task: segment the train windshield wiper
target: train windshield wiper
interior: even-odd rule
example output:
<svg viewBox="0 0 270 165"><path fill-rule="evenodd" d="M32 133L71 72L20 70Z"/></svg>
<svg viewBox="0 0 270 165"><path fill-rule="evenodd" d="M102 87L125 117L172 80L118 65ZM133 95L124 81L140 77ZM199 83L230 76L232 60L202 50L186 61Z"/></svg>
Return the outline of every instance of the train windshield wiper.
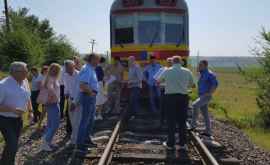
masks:
<svg viewBox="0 0 270 165"><path fill-rule="evenodd" d="M152 47L153 46L156 39L160 31L159 32L159 28L156 28L155 34L154 35L149 46L150 47Z"/></svg>

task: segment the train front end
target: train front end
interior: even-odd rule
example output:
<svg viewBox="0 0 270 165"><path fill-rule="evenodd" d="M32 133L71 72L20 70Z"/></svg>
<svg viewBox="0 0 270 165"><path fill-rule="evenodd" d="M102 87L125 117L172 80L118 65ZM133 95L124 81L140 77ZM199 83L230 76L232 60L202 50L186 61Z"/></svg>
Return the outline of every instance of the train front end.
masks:
<svg viewBox="0 0 270 165"><path fill-rule="evenodd" d="M137 61L144 66L148 61L149 57L154 55L162 65L168 57L178 55L186 59L189 55L189 23L188 8L185 0L115 0L111 8L111 13L110 17L111 21L111 51L112 59L115 57L121 57L124 61L130 56L135 56Z"/></svg>

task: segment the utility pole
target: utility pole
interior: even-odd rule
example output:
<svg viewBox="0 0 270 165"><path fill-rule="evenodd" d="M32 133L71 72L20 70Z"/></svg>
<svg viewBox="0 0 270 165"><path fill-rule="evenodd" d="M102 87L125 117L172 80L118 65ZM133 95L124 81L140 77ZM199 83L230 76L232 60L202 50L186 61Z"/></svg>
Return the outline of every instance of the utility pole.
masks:
<svg viewBox="0 0 270 165"><path fill-rule="evenodd" d="M10 29L10 25L9 16L8 5L7 0L4 0L5 14L6 19L5 17L7 30L9 33Z"/></svg>
<svg viewBox="0 0 270 165"><path fill-rule="evenodd" d="M91 45L91 50L92 54L94 51L94 47L96 43L96 40L95 39L91 39L90 43Z"/></svg>

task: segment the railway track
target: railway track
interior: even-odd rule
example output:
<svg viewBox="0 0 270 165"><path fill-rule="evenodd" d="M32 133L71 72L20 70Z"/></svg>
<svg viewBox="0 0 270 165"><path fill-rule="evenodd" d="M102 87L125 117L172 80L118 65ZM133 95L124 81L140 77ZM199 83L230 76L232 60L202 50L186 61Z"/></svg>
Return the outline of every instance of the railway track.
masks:
<svg viewBox="0 0 270 165"><path fill-rule="evenodd" d="M96 133L94 139L98 145L98 149L91 151L92 152L85 156L92 162L89 164L106 165L112 164L119 165L125 165L129 164L133 165L146 164L152 164L163 165L167 164L171 165L182 164L192 164L215 165L220 165L195 132L188 132L188 136L189 142L187 151L182 151L178 150L174 151L168 151L161 143L166 140L166 127L159 127L159 116L144 112L142 113L138 114L134 120L127 120L126 112L120 116L109 117L108 119L96 124Z"/></svg>

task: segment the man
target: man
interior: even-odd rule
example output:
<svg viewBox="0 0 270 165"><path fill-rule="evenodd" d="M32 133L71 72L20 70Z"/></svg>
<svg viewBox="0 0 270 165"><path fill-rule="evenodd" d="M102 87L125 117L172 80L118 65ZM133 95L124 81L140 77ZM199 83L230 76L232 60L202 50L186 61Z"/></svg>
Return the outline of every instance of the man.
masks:
<svg viewBox="0 0 270 165"><path fill-rule="evenodd" d="M128 60L129 64L128 81L128 86L130 94L129 99L129 108L131 119L134 119L135 115L138 111L139 109L139 105L140 91L142 87L142 84L143 74L140 67L135 61L135 57L134 56L130 56Z"/></svg>
<svg viewBox="0 0 270 165"><path fill-rule="evenodd" d="M103 56L102 58L101 56L99 64L96 68L95 70L97 77L99 85L98 93L96 97L96 111L97 115L96 116L96 120L103 120L102 112L104 108L104 104L106 103L107 99L107 98L104 93L104 78L105 76L104 69L106 66L106 60Z"/></svg>
<svg viewBox="0 0 270 165"><path fill-rule="evenodd" d="M164 142L164 146L166 146L168 150L173 150L175 145L175 139L176 125L178 125L179 133L179 139L180 149L186 149L186 125L188 105L189 103L188 91L194 84L194 80L191 71L181 66L181 57L175 56L173 59L173 66L162 73L159 79L159 83L160 82L164 81L166 85L165 86L165 92L166 112L168 127L168 141Z"/></svg>
<svg viewBox="0 0 270 165"><path fill-rule="evenodd" d="M76 70L79 71L81 70L81 62L79 57L78 56L74 56L73 59L73 60L75 67Z"/></svg>
<svg viewBox="0 0 270 165"><path fill-rule="evenodd" d="M65 100L64 89L65 88L63 79L65 72L66 74L65 67L65 63L63 67L62 65L60 79L60 111L61 119L65 118L64 117Z"/></svg>
<svg viewBox="0 0 270 165"><path fill-rule="evenodd" d="M156 83L159 85L161 94L160 104L161 116L160 125L161 127L164 126L165 122L165 111L166 107L165 100L165 85L167 85L163 82L161 83ZM163 72L164 72L171 67L172 67L173 63L172 65L172 58L168 58L167 61L167 66L160 68L160 70L156 73L154 77L155 81L159 81L158 80Z"/></svg>
<svg viewBox="0 0 270 165"><path fill-rule="evenodd" d="M108 104L110 111L108 112L112 112L119 113L120 111L120 105L121 87L122 84L121 84L123 80L124 68L122 64L121 65L121 61L120 57L115 57L114 59L114 63L110 66L107 68L108 78L111 79L115 79L114 81L108 84L108 100L109 98Z"/></svg>
<svg viewBox="0 0 270 165"><path fill-rule="evenodd" d="M37 98L39 94L42 83L42 79L43 80L41 73L40 75L39 72L37 68L33 67L32 69L31 67L32 80L31 97L32 107L33 105L34 118L33 122L36 123L40 120L41 114L41 113L38 108L39 108L39 104L37 102Z"/></svg>
<svg viewBox="0 0 270 165"><path fill-rule="evenodd" d="M15 158L18 147L18 143L20 134L23 126L22 116L27 109L31 110L30 98L31 93L28 85L28 81L26 79L28 72L27 68L25 63L21 62L13 62L10 67L10 76L0 81L0 130L4 138L6 144L5 145L0 162L1 165L15 165ZM31 112L28 113L31 114Z"/></svg>
<svg viewBox="0 0 270 165"><path fill-rule="evenodd" d="M150 59L150 64L146 66L144 73L145 78L148 86L150 99L150 108L152 112L157 112L158 108L159 110L160 98L160 89L157 84L154 78L155 74L160 70L161 66L161 65L157 63L156 58L155 56L151 56Z"/></svg>
<svg viewBox="0 0 270 165"><path fill-rule="evenodd" d="M66 73L65 73L63 78L65 89L64 91L67 102L68 102L67 107L67 112L66 110L67 118L67 134L73 133L69 136L71 136L71 144L75 146L76 142L78 132L78 128L80 121L81 116L81 112L79 108L76 108L75 110L75 98L77 97L76 95L78 94L77 90L78 82L77 84L79 71L76 70L74 62L70 60L66 60L68 61L65 61L65 67Z"/></svg>
<svg viewBox="0 0 270 165"><path fill-rule="evenodd" d="M204 60L202 60L199 64L198 70L200 73L200 75L198 83L198 90L199 98L192 104L193 110L192 129L195 129L197 125L197 123L198 111L201 110L205 122L206 128L205 132L202 134L209 137L212 137L211 124L208 112L208 105L212 98L213 93L215 92L218 86L218 82L216 77L214 73L208 69L208 61Z"/></svg>
<svg viewBox="0 0 270 165"><path fill-rule="evenodd" d="M98 90L98 82L97 77L95 71L95 69L99 62L99 58L96 54L91 54L86 56L85 60L86 60L87 64L83 66L83 67L79 74L80 92L80 103L82 110L82 115L80 124L79 129L77 141L77 148L78 152L85 153L87 152L87 147L96 147L96 144L93 143L89 136L92 133L94 122L96 107L96 97Z"/></svg>

